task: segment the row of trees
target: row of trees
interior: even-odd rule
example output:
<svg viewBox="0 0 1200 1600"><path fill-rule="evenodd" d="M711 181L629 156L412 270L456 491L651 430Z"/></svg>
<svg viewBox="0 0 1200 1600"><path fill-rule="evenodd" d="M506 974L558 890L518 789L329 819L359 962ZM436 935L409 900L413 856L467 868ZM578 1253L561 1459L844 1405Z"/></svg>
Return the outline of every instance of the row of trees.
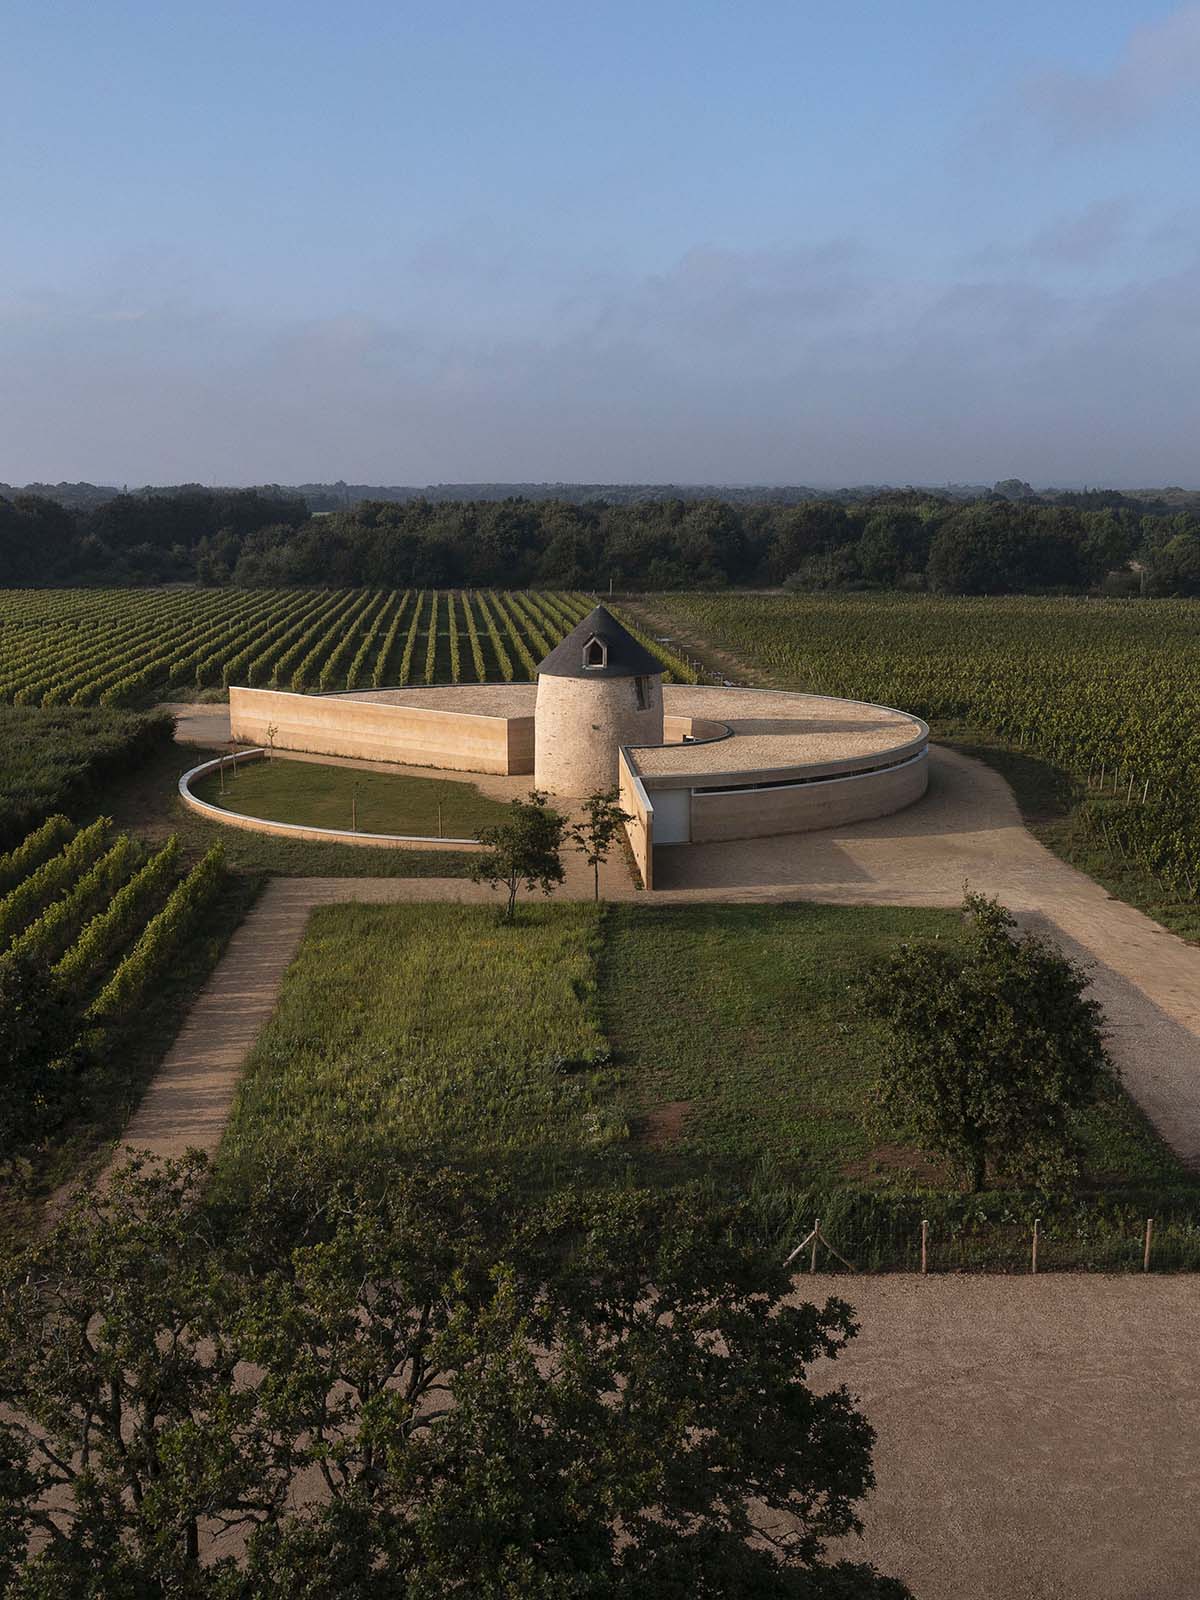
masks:
<svg viewBox="0 0 1200 1600"><path fill-rule="evenodd" d="M792 583L802 587L896 587L962 593L1089 589L1139 557L1154 593L1200 593L1200 517L1190 511L1147 513L1138 501L1055 503L993 495L973 503L906 490L852 502L833 499L787 504L673 499L621 504L551 500L363 502L346 511L310 516L304 499L281 492L193 490L173 495L121 495L94 507L70 509L40 496L0 497L0 584L197 581L208 584L269 585L317 584L438 587L477 586L649 589Z"/></svg>

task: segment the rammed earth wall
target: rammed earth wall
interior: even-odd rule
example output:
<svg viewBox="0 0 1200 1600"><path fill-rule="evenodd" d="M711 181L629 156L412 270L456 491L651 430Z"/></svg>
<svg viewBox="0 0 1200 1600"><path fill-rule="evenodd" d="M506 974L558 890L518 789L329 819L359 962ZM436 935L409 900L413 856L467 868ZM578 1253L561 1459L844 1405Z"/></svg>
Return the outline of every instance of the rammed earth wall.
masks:
<svg viewBox="0 0 1200 1600"><path fill-rule="evenodd" d="M230 728L233 741L270 746L269 728L275 727L274 744L280 749L466 771L516 775L533 771L533 717L489 716L361 700L342 695L324 696L230 687Z"/></svg>

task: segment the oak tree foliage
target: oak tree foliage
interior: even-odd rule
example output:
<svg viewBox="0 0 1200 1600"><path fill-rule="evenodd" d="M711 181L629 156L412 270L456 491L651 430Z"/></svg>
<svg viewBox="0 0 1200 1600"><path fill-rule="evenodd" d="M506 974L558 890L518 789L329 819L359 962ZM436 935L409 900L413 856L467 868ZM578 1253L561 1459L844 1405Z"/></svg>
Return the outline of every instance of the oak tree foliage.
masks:
<svg viewBox="0 0 1200 1600"><path fill-rule="evenodd" d="M0 1576L6 1596L138 1600L151 1596L368 1600L704 1597L903 1600L906 1590L862 1563L830 1559L825 1543L858 1530L860 1501L871 1486L872 1431L844 1388L810 1388L807 1367L844 1349L856 1326L845 1303L795 1304L783 1267L742 1242L737 1220L686 1190L673 1195L563 1193L531 1205L452 1172L393 1174L382 1194L301 1173L289 1201L222 1210L202 1156L159 1169L136 1161L6 1269L0 1287Z"/></svg>
<svg viewBox="0 0 1200 1600"><path fill-rule="evenodd" d="M949 1158L974 1192L983 1188L989 1173L1047 1185L1069 1180L1078 1170L1071 1115L1094 1102L1111 1080L1099 1004L1088 997L1089 975L1043 938L1029 933L1013 938L1015 919L998 901L967 893L962 907L969 929L964 947L935 940L911 941L874 966L862 992L865 1005L886 1029L885 1059L873 1092L882 1111L923 1145Z"/></svg>

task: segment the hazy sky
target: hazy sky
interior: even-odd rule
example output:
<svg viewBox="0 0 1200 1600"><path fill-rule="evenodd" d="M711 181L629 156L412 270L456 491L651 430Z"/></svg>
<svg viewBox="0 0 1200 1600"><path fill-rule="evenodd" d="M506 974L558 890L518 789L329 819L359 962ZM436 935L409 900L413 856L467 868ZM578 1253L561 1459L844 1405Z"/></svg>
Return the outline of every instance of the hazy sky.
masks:
<svg viewBox="0 0 1200 1600"><path fill-rule="evenodd" d="M1200 484L1200 3L1174 7L1129 0L874 0L604 0L329 0L129 0L0 0L0 479L160 482L544 480L805 483L988 481L1015 474L1038 483Z"/></svg>

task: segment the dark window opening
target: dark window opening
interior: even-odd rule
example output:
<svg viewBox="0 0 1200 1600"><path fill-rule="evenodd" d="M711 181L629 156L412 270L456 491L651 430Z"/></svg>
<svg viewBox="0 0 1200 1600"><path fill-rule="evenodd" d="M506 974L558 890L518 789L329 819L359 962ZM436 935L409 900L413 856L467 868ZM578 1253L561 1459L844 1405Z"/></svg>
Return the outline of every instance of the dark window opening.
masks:
<svg viewBox="0 0 1200 1600"><path fill-rule="evenodd" d="M634 679L637 708L642 711L650 708L650 681L648 677L639 676Z"/></svg>
<svg viewBox="0 0 1200 1600"><path fill-rule="evenodd" d="M606 664L606 647L600 640L593 638L587 642L584 648L583 663L585 668L603 668Z"/></svg>

